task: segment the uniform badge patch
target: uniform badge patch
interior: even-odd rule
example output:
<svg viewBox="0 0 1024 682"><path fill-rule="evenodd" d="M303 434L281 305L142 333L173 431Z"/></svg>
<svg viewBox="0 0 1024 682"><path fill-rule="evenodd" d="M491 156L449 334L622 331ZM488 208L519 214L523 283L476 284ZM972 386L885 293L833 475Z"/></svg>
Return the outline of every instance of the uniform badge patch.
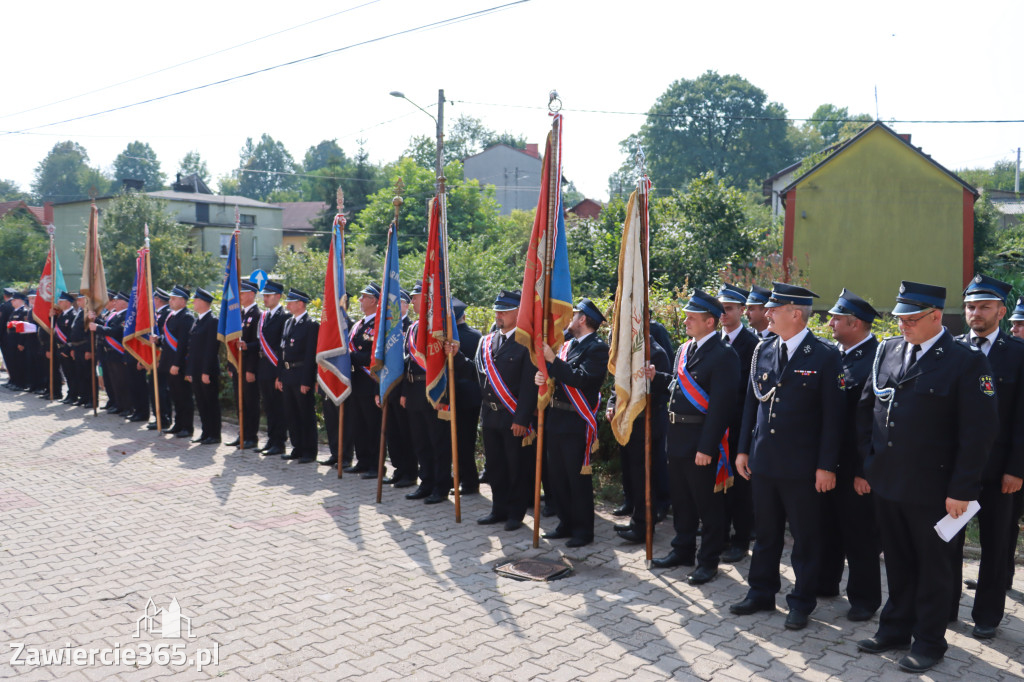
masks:
<svg viewBox="0 0 1024 682"><path fill-rule="evenodd" d="M846 386L845 377L845 373L840 373L838 376L838 386L839 390L845 390Z"/></svg>
<svg viewBox="0 0 1024 682"><path fill-rule="evenodd" d="M979 378L980 388L983 394L991 397L995 395L995 391L992 377L988 375L983 375Z"/></svg>

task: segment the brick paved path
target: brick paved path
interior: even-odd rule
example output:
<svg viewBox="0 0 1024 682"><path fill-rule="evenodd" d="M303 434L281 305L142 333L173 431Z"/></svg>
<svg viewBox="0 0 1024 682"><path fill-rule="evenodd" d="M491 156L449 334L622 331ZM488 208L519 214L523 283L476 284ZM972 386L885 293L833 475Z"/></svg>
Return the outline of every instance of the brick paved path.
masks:
<svg viewBox="0 0 1024 682"><path fill-rule="evenodd" d="M610 515L600 515L596 543L579 551L545 541L533 551L528 529L510 533L474 524L490 507L484 496L463 497L463 524L454 524L452 504L424 506L385 486L384 504L374 505L375 482L350 476L341 481L324 468L163 437L120 419L0 390L0 640L5 641L0 677L95 679L405 679L556 680L585 679L906 679L890 657L857 654L854 641L873 634L877 621L857 624L845 620L845 599L822 600L807 629L793 634L783 628L784 612L730 618L726 606L744 596L746 561L701 588L687 586L683 568L653 574L644 568L643 550L614 540ZM1024 676L1024 609L1015 590L998 639L986 645L970 637L971 592L962 597L961 620L949 632L950 651L930 679L1009 679ZM176 644L190 658L217 647L218 662L197 673L194 665L57 665L11 666L9 643L24 643L23 661L33 649L116 649L120 652ZM572 577L547 584L517 582L497 577L491 569L503 557L567 557L576 568ZM162 637L159 629L133 636L149 599L164 609L174 597L191 623L193 639ZM667 552L669 527L662 523L656 536L656 554ZM969 562L964 573L976 576L977 565ZM793 576L786 566L784 592Z"/></svg>

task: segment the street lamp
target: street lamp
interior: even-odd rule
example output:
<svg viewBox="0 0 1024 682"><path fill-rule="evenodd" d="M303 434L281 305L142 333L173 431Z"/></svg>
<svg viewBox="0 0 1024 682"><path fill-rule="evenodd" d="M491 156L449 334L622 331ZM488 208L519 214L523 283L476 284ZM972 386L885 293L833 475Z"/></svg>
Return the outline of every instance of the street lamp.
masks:
<svg viewBox="0 0 1024 682"><path fill-rule="evenodd" d="M436 154L436 174L440 188L440 182L443 175L443 109L445 100L443 88L438 90L438 116L436 117L425 109L408 98L405 94L400 91L391 91L389 94L394 97L404 99L421 111L429 116L436 124L437 151Z"/></svg>

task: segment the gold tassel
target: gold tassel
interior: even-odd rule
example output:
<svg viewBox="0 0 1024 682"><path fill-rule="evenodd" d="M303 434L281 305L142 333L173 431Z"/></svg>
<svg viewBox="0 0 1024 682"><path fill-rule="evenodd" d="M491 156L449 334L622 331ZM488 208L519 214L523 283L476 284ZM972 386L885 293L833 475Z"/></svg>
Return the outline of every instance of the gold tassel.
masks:
<svg viewBox="0 0 1024 682"><path fill-rule="evenodd" d="M581 471L581 475L591 475L592 473L592 467L586 464L582 466Z"/></svg>

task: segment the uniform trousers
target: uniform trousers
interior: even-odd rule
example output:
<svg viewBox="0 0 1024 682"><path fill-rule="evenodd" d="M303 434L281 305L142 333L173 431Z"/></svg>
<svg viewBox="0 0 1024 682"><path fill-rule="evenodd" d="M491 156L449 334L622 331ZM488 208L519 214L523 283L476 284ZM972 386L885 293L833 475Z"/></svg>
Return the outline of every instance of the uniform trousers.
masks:
<svg viewBox="0 0 1024 682"><path fill-rule="evenodd" d="M453 484L451 470L451 444L450 421L438 419L437 411L428 405L426 409L408 408L407 412L410 430L410 437L419 468L420 486L436 494L447 495Z"/></svg>
<svg viewBox="0 0 1024 682"><path fill-rule="evenodd" d="M794 542L791 560L796 578L794 588L787 596L788 608L808 615L816 607L816 591L820 566L820 534L819 511L820 501L814 485L813 477L802 479L785 479L756 474L751 478L756 529L756 534L748 577L749 588L748 597L762 603L774 603L775 596L781 589L780 561L785 541L785 533L787 520Z"/></svg>
<svg viewBox="0 0 1024 682"><path fill-rule="evenodd" d="M131 358L125 368L128 382L132 398L131 411L132 416L144 417L148 420L150 413L150 399L148 393L149 383L147 382L146 371L142 369L138 369L137 361L133 358Z"/></svg>
<svg viewBox="0 0 1024 682"><path fill-rule="evenodd" d="M752 482L736 474L734 478L734 483L726 496L726 504L725 541L734 547L747 549L750 544L754 523ZM730 463L732 471L736 473L736 461L738 442L738 437L734 443L730 438Z"/></svg>
<svg viewBox="0 0 1024 682"><path fill-rule="evenodd" d="M242 389L242 398L244 423L240 433L246 441L256 441L258 434L260 409L260 389L258 381L249 382L243 380ZM239 373L232 371L233 393L237 402Z"/></svg>
<svg viewBox="0 0 1024 682"><path fill-rule="evenodd" d="M877 520L885 559L889 597L880 614L877 638L908 644L913 636L912 653L941 658L947 647L945 635L952 591L951 550L934 530L934 524L946 514L943 502L932 504L916 504L896 502L873 495L875 499Z"/></svg>
<svg viewBox="0 0 1024 682"><path fill-rule="evenodd" d="M1001 478L983 482L979 501L981 508L977 514L981 544L981 558L972 614L975 624L984 627L995 627L1001 622L1005 611L1006 590L1012 579L1012 573L1008 571L1007 554L1012 558L1016 547L1010 544L1010 524L1016 525L1016 520L1013 516L1013 495L1001 493ZM959 603L962 592L964 532L960 532L950 543L953 598L950 604L950 619L958 618Z"/></svg>
<svg viewBox="0 0 1024 682"><path fill-rule="evenodd" d="M696 556L697 564L702 568L717 569L725 543L725 504L726 492L714 492L717 464L713 455L711 465L697 466L694 460L696 449L688 448L686 454L670 451L668 466L670 488L672 492L673 522L675 533L672 543L673 549L687 558ZM669 444L671 449L672 438L671 431L679 429L693 429L692 425L681 424L670 426ZM703 527L699 551L697 551L697 530L702 523Z"/></svg>
<svg viewBox="0 0 1024 682"><path fill-rule="evenodd" d="M498 518L522 521L528 507L532 505L532 497L535 475L535 445L527 446L522 445L523 438L513 435L510 428L491 428L483 427L482 432L486 469L492 496L492 514Z"/></svg>
<svg viewBox="0 0 1024 682"><path fill-rule="evenodd" d="M562 433L549 431L545 436L545 442L550 468L550 483L556 502L556 509L559 520L558 530L568 532L575 539L589 542L593 540L594 530L594 498L592 476L580 473L585 459L586 439L585 433Z"/></svg>
<svg viewBox="0 0 1024 682"><path fill-rule="evenodd" d="M92 361L83 357L86 351L79 348L75 350L74 370L77 376L78 390L78 399L92 404L92 394L93 370Z"/></svg>
<svg viewBox="0 0 1024 682"><path fill-rule="evenodd" d="M463 490L478 490L480 483L476 462L476 447L481 406L480 401L465 400L466 404L464 407L457 397L456 414L457 449L459 466L460 484Z"/></svg>
<svg viewBox="0 0 1024 682"><path fill-rule="evenodd" d="M267 439L266 446L278 446L284 449L287 439L287 421L284 414L283 393L275 388L275 376L264 377L259 373L257 381L261 395L262 408L267 420ZM252 437L256 438L256 432L253 430Z"/></svg>
<svg viewBox="0 0 1024 682"><path fill-rule="evenodd" d="M174 407L174 420L172 428L175 432L185 431L191 434L194 429L194 415L195 407L191 384L184 379L186 378L183 370L176 375L168 374L168 382Z"/></svg>
<svg viewBox="0 0 1024 682"><path fill-rule="evenodd" d="M631 524L638 532L643 533L646 529L646 513L645 418L641 412L641 416L634 420L630 438L626 445L619 447L623 464L623 485L626 491L627 505L633 508ZM667 413L662 409L659 414L652 414L651 425L651 492L652 518L659 510L664 509L671 503L672 487L670 483L669 465L666 456L666 432L668 425L665 417Z"/></svg>
<svg viewBox="0 0 1024 682"><path fill-rule="evenodd" d="M881 606L881 578L879 558L881 550L875 518L874 500L872 494L858 495L854 489L852 477L840 476L835 489L821 496L821 566L817 591L820 596L838 594L845 565L850 566L846 592L850 605L873 612Z"/></svg>
<svg viewBox="0 0 1024 682"><path fill-rule="evenodd" d="M391 463L395 470L393 474L394 480L416 480L418 464L410 440L410 425L406 408L402 407L400 401L400 391L395 389L388 395L387 402L388 413L387 417L386 442L388 453Z"/></svg>
<svg viewBox="0 0 1024 682"><path fill-rule="evenodd" d="M353 393L346 403L346 420L350 411L356 420L353 432L356 461L356 466L366 470L376 470L378 465L381 431L382 410L376 406L373 393L368 395Z"/></svg>
<svg viewBox="0 0 1024 682"><path fill-rule="evenodd" d="M285 416L287 421L287 428L293 450L291 454L305 458L315 458L318 451L317 442L318 438L315 411L315 389L311 388L304 395L301 391L301 386L297 384L293 385L285 384L282 389Z"/></svg>
<svg viewBox="0 0 1024 682"><path fill-rule="evenodd" d="M221 414L219 400L219 375L215 374L210 376L210 384L204 384L199 377L191 382L195 401L195 408L199 415L201 423L201 438L221 439Z"/></svg>
<svg viewBox="0 0 1024 682"><path fill-rule="evenodd" d="M67 384L67 398L74 400L78 398L80 393L80 388L78 384L78 380L73 361L70 357L58 353L59 364L55 366L55 372L60 372L63 376Z"/></svg>
<svg viewBox="0 0 1024 682"><path fill-rule="evenodd" d="M173 402L170 389L170 375L165 371L156 370L152 371L148 374L148 398L152 413L156 414L155 394L153 388L154 379L157 383L156 389L159 394L161 424L161 428L169 428L172 422Z"/></svg>

